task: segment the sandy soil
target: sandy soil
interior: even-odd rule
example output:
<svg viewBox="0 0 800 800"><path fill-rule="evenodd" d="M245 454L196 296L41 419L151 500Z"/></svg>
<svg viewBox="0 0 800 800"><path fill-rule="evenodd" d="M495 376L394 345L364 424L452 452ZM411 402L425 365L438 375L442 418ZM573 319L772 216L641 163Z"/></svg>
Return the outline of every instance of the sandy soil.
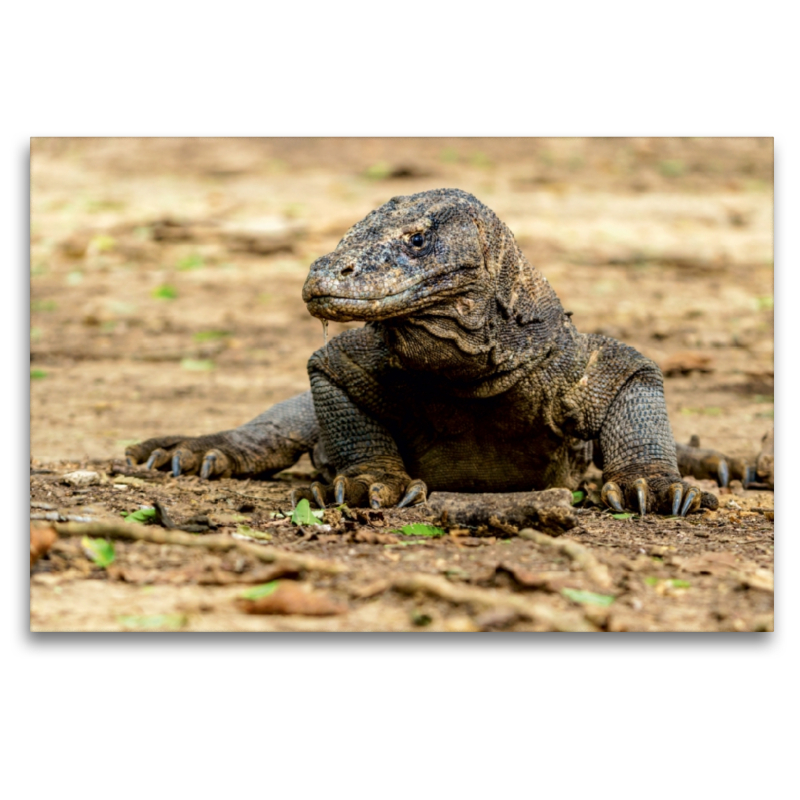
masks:
<svg viewBox="0 0 800 800"><path fill-rule="evenodd" d="M294 526L275 514L289 509L289 492L311 476L307 460L274 482L204 481L126 469L121 459L125 444L161 433L201 434L235 426L306 387L305 359L322 343L322 332L299 298L309 262L332 249L349 226L392 196L447 185L473 192L509 224L530 260L546 274L580 329L616 336L668 368L699 356L704 370L666 376L666 397L677 440L699 434L704 445L751 460L773 418L772 141L752 139L356 140L34 140L31 165L31 512L37 518L120 520L120 514L160 501L179 523L196 514L207 516L213 534L230 534L245 526L268 538L267 546L335 565L339 572L265 564L245 549L219 553L182 545L117 541L115 563L103 570L88 559L79 536L63 536L31 571L31 630L676 630L772 630L773 493L736 486L720 493L720 510L679 520L655 518L617 520L593 507L579 510L580 525L568 533L592 562L547 544L489 531L422 540L391 533L419 513L394 511L335 524L330 532ZM329 616L245 614L237 597L271 578L299 582L338 604L344 612ZM80 467L98 473L97 484L72 487L62 476ZM587 590L614 600L589 603L569 590Z"/></svg>

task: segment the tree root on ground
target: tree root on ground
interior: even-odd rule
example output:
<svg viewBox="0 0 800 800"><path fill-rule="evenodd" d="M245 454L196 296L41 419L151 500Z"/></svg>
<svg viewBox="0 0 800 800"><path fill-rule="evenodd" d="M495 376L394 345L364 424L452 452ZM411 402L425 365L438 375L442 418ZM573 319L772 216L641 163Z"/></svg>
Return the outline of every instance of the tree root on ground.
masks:
<svg viewBox="0 0 800 800"><path fill-rule="evenodd" d="M600 562L589 549L571 538L555 538L531 529L523 529L519 534L521 538L531 541L539 545L562 553L582 569L591 582L601 589L608 589L612 587L613 583L608 567Z"/></svg>
<svg viewBox="0 0 800 800"><path fill-rule="evenodd" d="M60 536L90 536L150 542L156 544L167 544L206 549L215 552L226 552L234 549L266 563L279 563L284 566L299 571L314 571L329 574L336 574L349 571L346 566L335 562L265 546L248 543L223 534L201 536L179 531L150 528L133 523L121 522L95 522L91 523L55 523L53 527Z"/></svg>
<svg viewBox="0 0 800 800"><path fill-rule="evenodd" d="M572 611L560 611L547 604L538 603L517 595L504 593L500 591L454 584L444 578L420 573L392 578L391 587L404 593L413 594L418 592L428 594L454 604L465 604L483 612L490 611L509 611L522 618L541 624L554 631L577 632L597 631L596 627L587 621L582 612Z"/></svg>

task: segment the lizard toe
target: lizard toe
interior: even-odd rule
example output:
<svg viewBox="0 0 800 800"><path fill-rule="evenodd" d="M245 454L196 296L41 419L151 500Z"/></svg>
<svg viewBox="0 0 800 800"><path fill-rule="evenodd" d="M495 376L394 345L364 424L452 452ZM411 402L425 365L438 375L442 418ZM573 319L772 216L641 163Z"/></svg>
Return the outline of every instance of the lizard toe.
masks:
<svg viewBox="0 0 800 800"><path fill-rule="evenodd" d="M229 477L231 472L230 461L226 455L218 449L214 449L209 451L204 455L200 469L200 477L204 479L210 479L216 477Z"/></svg>
<svg viewBox="0 0 800 800"><path fill-rule="evenodd" d="M397 505L398 508L406 507L420 504L425 502L427 498L427 485L421 480L417 479L412 481L407 487L403 497Z"/></svg>
<svg viewBox="0 0 800 800"><path fill-rule="evenodd" d="M601 494L601 498L604 503L616 512L620 513L624 511L622 504L622 491L618 484L614 482L608 482L602 487Z"/></svg>
<svg viewBox="0 0 800 800"><path fill-rule="evenodd" d="M157 448L151 452L145 466L148 469L158 469L162 466L170 461L171 457L170 452L161 448Z"/></svg>
<svg viewBox="0 0 800 800"><path fill-rule="evenodd" d="M314 501L318 507L322 509L326 508L327 503L330 492L330 487L327 487L321 483L314 481L309 488Z"/></svg>

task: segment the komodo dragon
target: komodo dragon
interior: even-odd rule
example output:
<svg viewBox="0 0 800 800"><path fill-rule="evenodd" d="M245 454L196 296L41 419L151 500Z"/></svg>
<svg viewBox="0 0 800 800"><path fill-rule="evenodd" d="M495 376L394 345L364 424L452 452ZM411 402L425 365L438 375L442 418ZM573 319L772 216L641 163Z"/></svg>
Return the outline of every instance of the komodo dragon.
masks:
<svg viewBox="0 0 800 800"><path fill-rule="evenodd" d="M333 252L313 262L302 295L310 313L323 320L364 321L367 325L341 333L312 355L307 365L312 390L280 403L241 427L201 437L169 436L150 439L125 450L130 463L172 470L173 475L198 472L202 478L252 476L267 477L292 465L306 451L326 478L300 493L322 507L329 502L372 507L408 506L424 501L428 491L509 492L576 486L592 460L603 471L602 501L614 510L679 514L718 506L717 497L681 480L677 454L686 474L728 482L728 463L720 453L675 444L666 411L662 374L656 364L625 344L598 334L579 334L546 278L525 259L507 225L473 196L458 189L438 189L392 199L352 227Z"/></svg>

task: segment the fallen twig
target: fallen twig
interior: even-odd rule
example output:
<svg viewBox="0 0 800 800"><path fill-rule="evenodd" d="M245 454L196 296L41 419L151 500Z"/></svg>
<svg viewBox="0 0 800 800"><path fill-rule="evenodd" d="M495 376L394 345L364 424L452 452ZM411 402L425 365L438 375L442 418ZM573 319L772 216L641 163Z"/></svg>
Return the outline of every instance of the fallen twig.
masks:
<svg viewBox="0 0 800 800"><path fill-rule="evenodd" d="M612 588L613 582L607 566L599 562L589 549L572 539L564 537L555 538L531 529L524 529L518 534L521 538L529 540L543 546L564 554L583 569L588 578L600 588L607 589Z"/></svg>
<svg viewBox="0 0 800 800"><path fill-rule="evenodd" d="M224 534L208 535L196 535L173 530L155 529L133 523L111 521L88 523L55 523L54 527L59 536L89 536L142 541L158 544L168 544L205 549L215 552L225 552L234 549L267 563L279 562L287 567L291 567L297 570L313 571L331 574L336 574L348 571L348 567L339 563L310 556L241 541Z"/></svg>

